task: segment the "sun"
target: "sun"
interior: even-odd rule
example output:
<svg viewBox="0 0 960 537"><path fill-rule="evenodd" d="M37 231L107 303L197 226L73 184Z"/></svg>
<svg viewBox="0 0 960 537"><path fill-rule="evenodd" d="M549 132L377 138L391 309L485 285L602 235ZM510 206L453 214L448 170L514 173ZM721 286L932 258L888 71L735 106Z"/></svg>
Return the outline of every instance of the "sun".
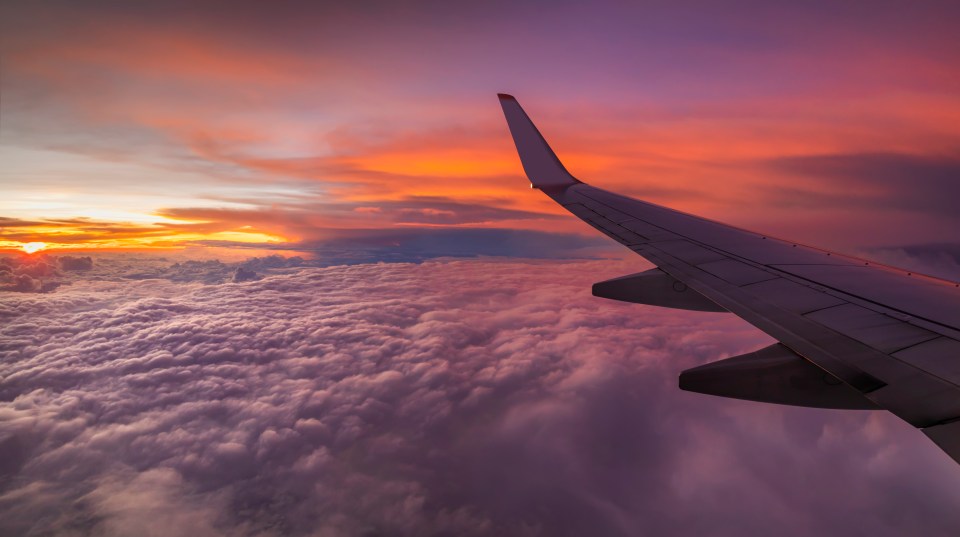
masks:
<svg viewBox="0 0 960 537"><path fill-rule="evenodd" d="M48 245L43 242L31 242L22 244L21 249L28 254L32 254L39 251L46 249Z"/></svg>

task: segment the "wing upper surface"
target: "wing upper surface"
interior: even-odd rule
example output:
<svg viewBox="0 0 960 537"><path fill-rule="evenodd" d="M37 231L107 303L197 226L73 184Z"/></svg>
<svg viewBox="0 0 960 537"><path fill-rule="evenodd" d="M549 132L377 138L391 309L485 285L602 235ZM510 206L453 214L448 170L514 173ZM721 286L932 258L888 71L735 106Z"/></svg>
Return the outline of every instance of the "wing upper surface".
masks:
<svg viewBox="0 0 960 537"><path fill-rule="evenodd" d="M822 249L815 248L753 232L593 188L589 191L583 190L587 208L601 213L609 211L616 215L640 216L645 224L672 232L692 242L703 244L720 251L726 256L786 273L825 287L833 288L914 317L942 325L955 333L960 330L960 284L935 278Z"/></svg>

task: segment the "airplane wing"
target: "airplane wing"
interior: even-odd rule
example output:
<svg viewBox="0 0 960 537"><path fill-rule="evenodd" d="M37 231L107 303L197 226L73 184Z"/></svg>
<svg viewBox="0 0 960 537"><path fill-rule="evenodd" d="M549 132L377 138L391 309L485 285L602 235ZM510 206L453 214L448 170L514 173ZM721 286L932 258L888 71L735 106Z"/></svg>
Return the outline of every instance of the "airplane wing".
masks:
<svg viewBox="0 0 960 537"><path fill-rule="evenodd" d="M567 171L514 97L499 93L500 102L531 187L542 191L579 218L656 265L656 269L595 284L592 293L601 297L674 308L732 312L779 341L764 349L686 370L680 374L680 389L721 396L809 407L856 409L886 409L921 430L956 461L960 463L960 284L753 232L613 193L580 182Z"/></svg>

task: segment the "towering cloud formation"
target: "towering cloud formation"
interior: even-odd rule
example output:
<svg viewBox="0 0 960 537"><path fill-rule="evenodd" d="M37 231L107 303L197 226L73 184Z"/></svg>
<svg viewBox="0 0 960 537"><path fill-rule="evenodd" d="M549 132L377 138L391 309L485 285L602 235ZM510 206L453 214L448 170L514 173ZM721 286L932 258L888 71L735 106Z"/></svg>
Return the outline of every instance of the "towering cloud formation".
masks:
<svg viewBox="0 0 960 537"><path fill-rule="evenodd" d="M78 281L51 295L6 294L0 302L0 473L0 533L104 535L721 535L902 534L955 535L960 530L958 468L919 434L886 414L795 409L711 398L676 390L676 374L683 368L766 344L765 337L731 316L680 312L612 303L588 296L591 281L637 269L624 263L456 262L291 269L256 281L214 285L166 280Z"/></svg>

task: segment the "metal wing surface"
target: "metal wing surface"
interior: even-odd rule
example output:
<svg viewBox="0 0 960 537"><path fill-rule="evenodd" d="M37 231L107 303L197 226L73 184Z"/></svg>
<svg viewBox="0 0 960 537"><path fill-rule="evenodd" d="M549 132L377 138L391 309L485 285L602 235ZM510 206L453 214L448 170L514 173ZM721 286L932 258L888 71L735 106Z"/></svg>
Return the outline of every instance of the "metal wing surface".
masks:
<svg viewBox="0 0 960 537"><path fill-rule="evenodd" d="M767 348L684 371L680 376L681 389L722 396L809 407L888 410L922 431L960 463L960 284L730 226L714 221L602 190L575 179L562 164L513 96L498 95L523 166L531 184L588 224L656 265L657 269L594 284L595 296L682 309L732 312L779 341Z"/></svg>

